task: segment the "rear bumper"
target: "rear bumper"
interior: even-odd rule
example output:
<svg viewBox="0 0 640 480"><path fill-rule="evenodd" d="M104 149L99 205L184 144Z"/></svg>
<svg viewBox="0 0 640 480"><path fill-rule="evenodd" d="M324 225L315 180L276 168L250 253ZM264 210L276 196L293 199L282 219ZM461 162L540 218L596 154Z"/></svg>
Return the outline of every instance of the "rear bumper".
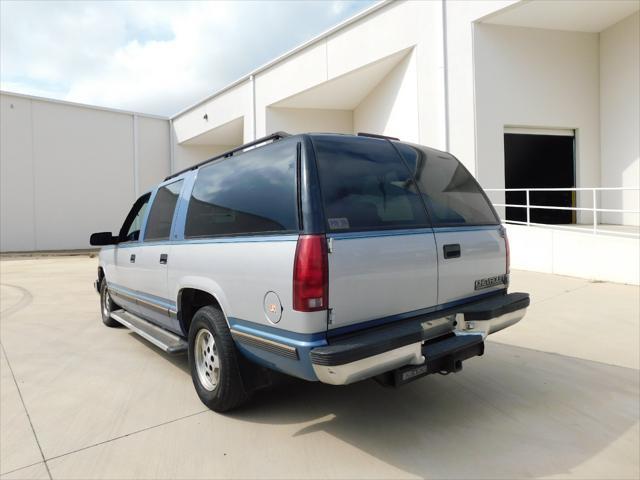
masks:
<svg viewBox="0 0 640 480"><path fill-rule="evenodd" d="M332 340L330 344L311 350L310 356L314 372L320 381L330 384L340 385L352 383L410 365L416 367L397 372L400 376L400 383L407 383L402 378L414 379L430 373L456 371L461 368L461 362L473 356L482 355L486 336L513 325L523 318L529 303L529 295L525 293L499 294L488 299L459 306L443 311L410 319L348 335Z"/></svg>

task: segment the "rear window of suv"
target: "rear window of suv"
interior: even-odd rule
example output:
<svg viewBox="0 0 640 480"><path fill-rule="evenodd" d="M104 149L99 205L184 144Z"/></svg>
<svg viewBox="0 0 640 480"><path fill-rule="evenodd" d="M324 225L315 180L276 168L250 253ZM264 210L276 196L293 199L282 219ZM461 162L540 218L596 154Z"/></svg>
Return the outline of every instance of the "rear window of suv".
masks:
<svg viewBox="0 0 640 480"><path fill-rule="evenodd" d="M316 136L312 138L315 151L321 191L328 231L370 230L396 228L409 228L429 226L429 221L425 210L409 171L396 151L388 141L366 138L330 136Z"/></svg>
<svg viewBox="0 0 640 480"><path fill-rule="evenodd" d="M416 145L410 145L394 142L409 167L412 171L413 177L422 193L434 226L483 225L494 225L500 223L498 218L486 195L475 179L457 159L448 153L424 148Z"/></svg>

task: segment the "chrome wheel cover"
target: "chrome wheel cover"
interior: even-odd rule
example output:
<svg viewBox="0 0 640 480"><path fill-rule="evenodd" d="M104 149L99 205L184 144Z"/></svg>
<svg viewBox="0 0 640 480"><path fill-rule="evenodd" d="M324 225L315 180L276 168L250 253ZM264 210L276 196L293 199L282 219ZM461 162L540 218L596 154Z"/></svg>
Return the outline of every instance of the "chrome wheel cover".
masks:
<svg viewBox="0 0 640 480"><path fill-rule="evenodd" d="M219 381L220 373L220 363L214 338L209 330L202 328L196 334L194 345L194 357L196 369L200 383L206 390L211 391L215 389Z"/></svg>

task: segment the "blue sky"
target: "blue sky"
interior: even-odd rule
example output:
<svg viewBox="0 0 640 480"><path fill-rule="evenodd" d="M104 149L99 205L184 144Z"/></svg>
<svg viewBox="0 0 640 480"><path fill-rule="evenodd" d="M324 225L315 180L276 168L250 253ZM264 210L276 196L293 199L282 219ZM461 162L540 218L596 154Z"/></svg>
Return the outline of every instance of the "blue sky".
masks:
<svg viewBox="0 0 640 480"><path fill-rule="evenodd" d="M373 4L374 0L254 1L220 1L186 2L160 1L107 2L57 1L33 2L0 0L0 89L10 91L162 115L170 115L206 96L266 62Z"/></svg>

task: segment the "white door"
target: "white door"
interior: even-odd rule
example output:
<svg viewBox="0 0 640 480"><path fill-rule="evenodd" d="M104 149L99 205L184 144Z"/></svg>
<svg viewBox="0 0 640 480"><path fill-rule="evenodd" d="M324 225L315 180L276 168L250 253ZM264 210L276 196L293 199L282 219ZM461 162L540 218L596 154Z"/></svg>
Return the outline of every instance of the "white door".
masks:
<svg viewBox="0 0 640 480"><path fill-rule="evenodd" d="M110 278L108 271L107 277L114 300L118 305L134 313L139 313L139 309L134 292L136 287L135 274L136 263L141 243L140 235L142 226L145 218L150 197L150 192L137 199L125 220L119 234L119 243L114 246L114 271Z"/></svg>
<svg viewBox="0 0 640 480"><path fill-rule="evenodd" d="M150 320L164 327L174 331L179 331L178 320L169 313L175 310L175 299L169 298L168 287L168 275L167 268L171 260L170 251L170 236L175 217L176 208L184 180L180 179L171 183L160 185L157 190L152 202L146 223L143 241L138 249L133 277L135 284L140 296L139 301L144 316Z"/></svg>

